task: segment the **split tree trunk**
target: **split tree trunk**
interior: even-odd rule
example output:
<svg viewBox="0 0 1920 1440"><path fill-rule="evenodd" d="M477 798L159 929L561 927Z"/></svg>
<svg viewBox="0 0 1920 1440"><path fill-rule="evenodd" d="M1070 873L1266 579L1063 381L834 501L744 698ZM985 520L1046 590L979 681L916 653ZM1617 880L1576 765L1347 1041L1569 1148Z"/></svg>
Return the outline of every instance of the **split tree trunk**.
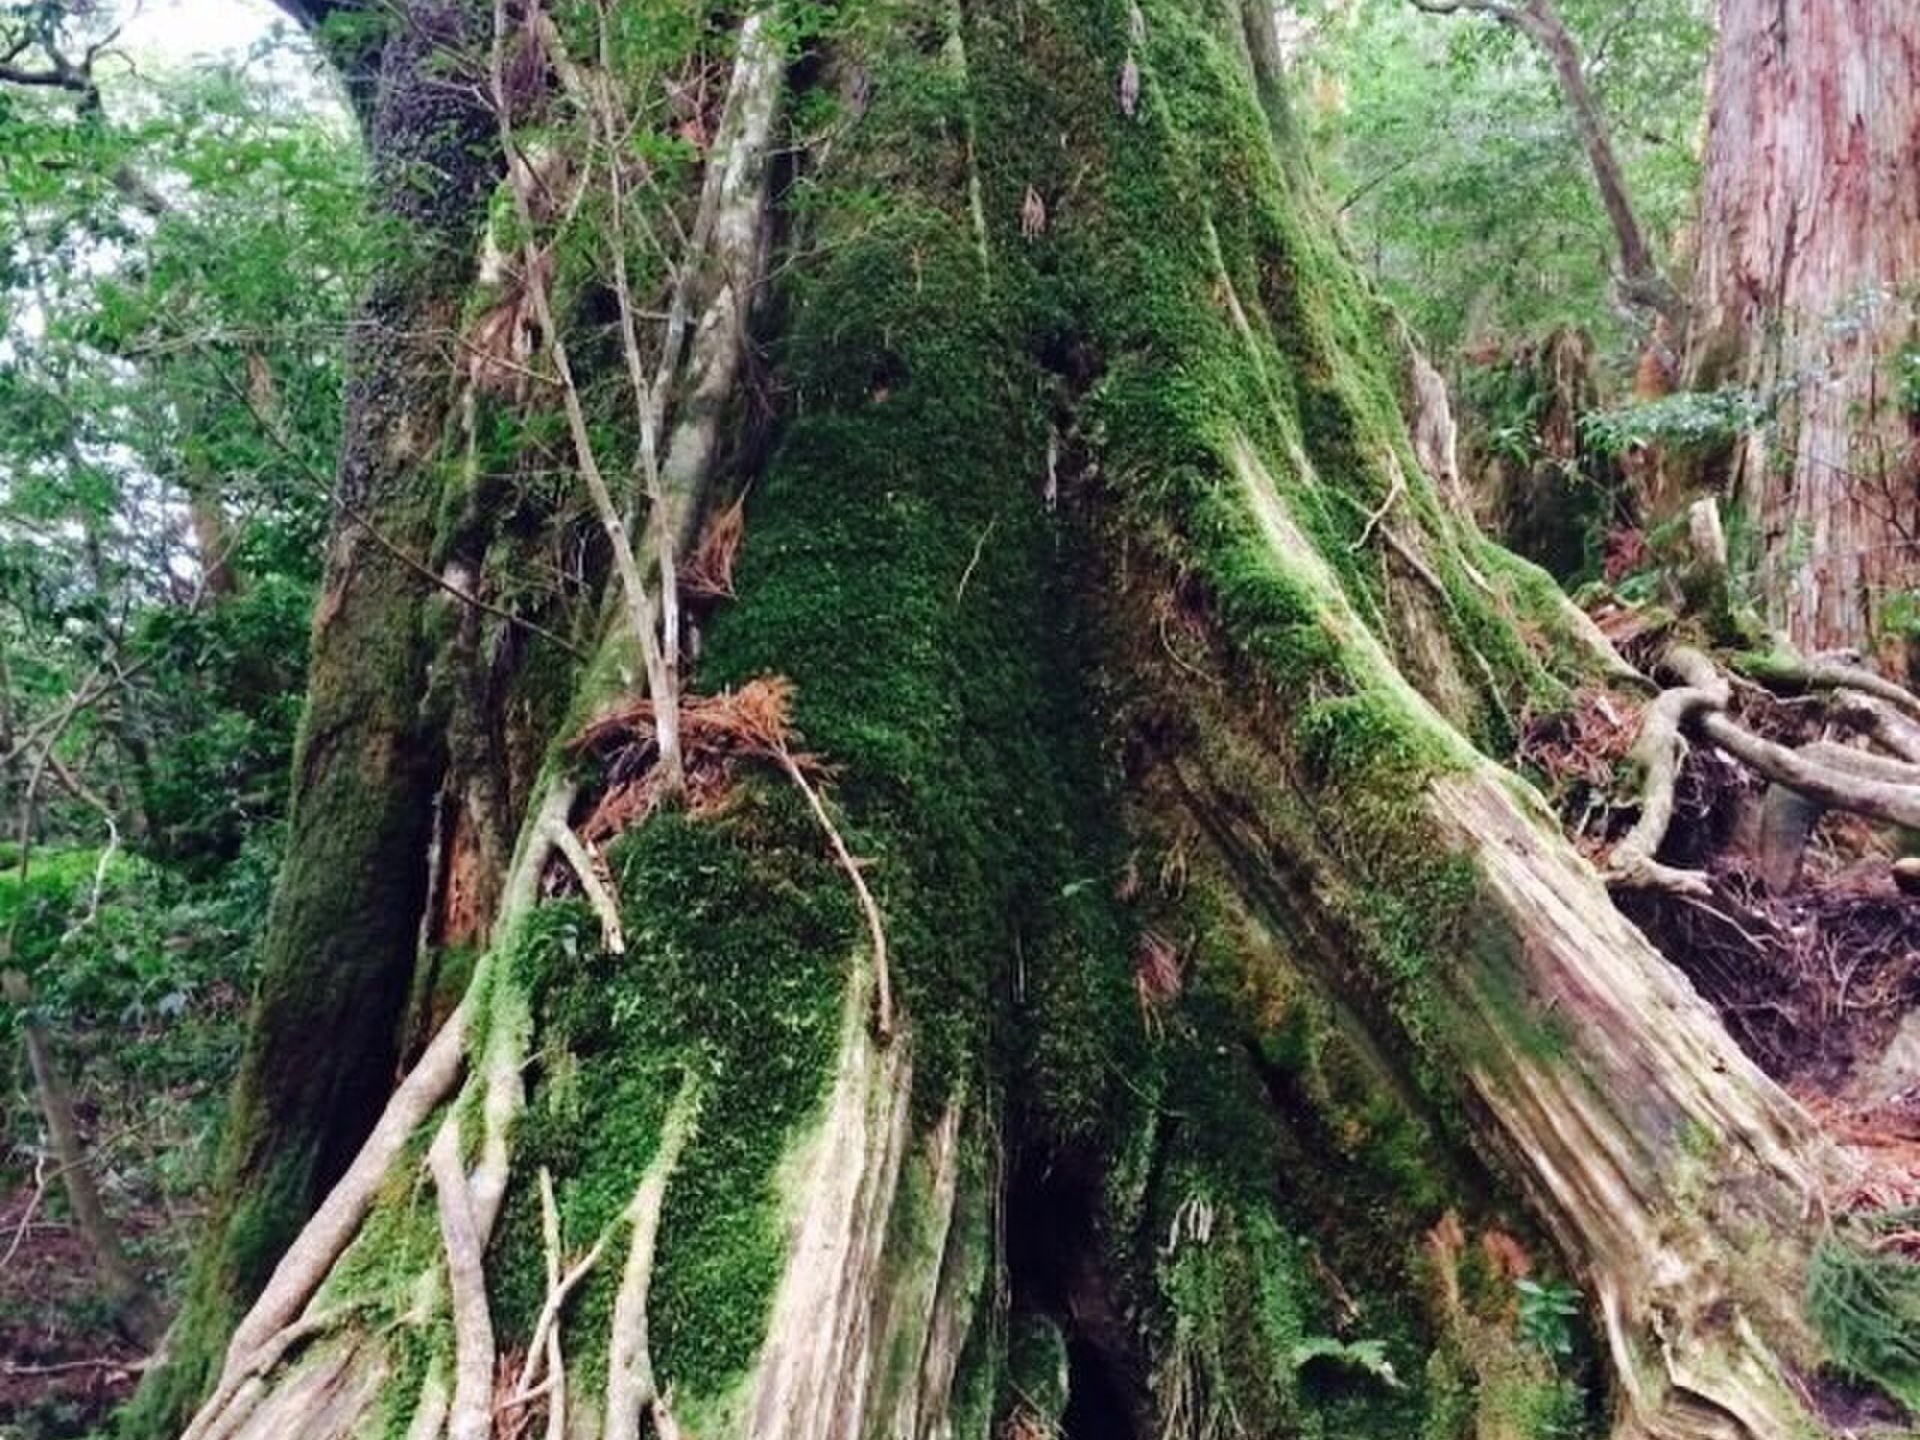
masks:
<svg viewBox="0 0 1920 1440"><path fill-rule="evenodd" d="M1738 1052L1706 1006L1621 917L1532 791L1497 765L1519 710L1621 668L1541 573L1486 544L1434 488L1400 420L1389 318L1359 284L1291 160L1253 4L1047 0L987 8L917 0L834 27L791 73L810 154L783 192L776 388L790 397L772 458L717 449L706 483L751 490L744 554L688 688L689 808L647 816L619 796L645 772L642 728L609 770L570 743L582 722L635 726L623 605L588 606L606 627L521 820L489 945L462 1000L227 1344L186 1332L175 1375L216 1377L186 1433L198 1439L512 1434L524 1422L553 1436L984 1436L1009 1415L1110 1435L1542 1434L1569 1379L1515 1333L1512 1276L1553 1256L1586 1288L1606 1388L1588 1419L1625 1438L1757 1440L1820 1431L1797 1382L1820 1358L1798 1310L1808 1209L1831 1164L1795 1106ZM273 1066L290 1027L363 1023L302 996L299 956L281 951L256 1063ZM877 899L902 1005L897 1035L876 1036L866 885ZM750 84L760 50L792 34L760 22L732 57L701 35L683 70ZM343 875L341 921L412 927L420 910ZM372 1084L380 1059L301 1048L313 1085ZM574 900L563 824L612 837ZM774 675L795 686L791 716L753 709L725 692ZM605 349L604 430L619 432L620 361ZM296 830L294 876L338 842ZM405 648L366 656L389 681L411 675ZM806 795L794 748L831 766ZM384 1038L392 1006L374 992L364 1022Z"/></svg>
<svg viewBox="0 0 1920 1440"><path fill-rule="evenodd" d="M1690 388L1744 387L1776 409L1772 420L1737 445L1726 485L1757 526L1762 591L1771 619L1805 649L1876 648L1876 623L1892 598L1920 588L1920 535L1914 521L1919 494L1912 279L1920 270L1920 33L1904 0L1818 0L1785 6L1770 0L1721 0L1687 367Z"/></svg>

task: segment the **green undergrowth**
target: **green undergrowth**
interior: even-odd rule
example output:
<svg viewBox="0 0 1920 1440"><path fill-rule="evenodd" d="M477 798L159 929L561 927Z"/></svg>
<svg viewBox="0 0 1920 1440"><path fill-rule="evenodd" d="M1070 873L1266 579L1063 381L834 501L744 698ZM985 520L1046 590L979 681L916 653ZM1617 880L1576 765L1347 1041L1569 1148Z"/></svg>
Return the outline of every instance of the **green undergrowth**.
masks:
<svg viewBox="0 0 1920 1440"><path fill-rule="evenodd" d="M1910 1210L1875 1215L1862 1234L1829 1233L1816 1247L1806 1278L1806 1311L1825 1347L1828 1363L1846 1377L1879 1385L1911 1413L1920 1414L1920 1270L1904 1257L1874 1250L1873 1239L1912 1224L1916 1213Z"/></svg>

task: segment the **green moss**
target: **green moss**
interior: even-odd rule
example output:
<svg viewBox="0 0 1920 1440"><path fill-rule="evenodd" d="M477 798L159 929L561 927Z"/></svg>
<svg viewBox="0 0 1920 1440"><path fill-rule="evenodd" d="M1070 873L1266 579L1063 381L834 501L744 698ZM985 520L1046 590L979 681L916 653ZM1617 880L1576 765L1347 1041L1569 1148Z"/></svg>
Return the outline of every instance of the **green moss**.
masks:
<svg viewBox="0 0 1920 1440"><path fill-rule="evenodd" d="M1046 1434L1054 1433L1064 1418L1069 1397L1069 1371L1067 1341L1058 1324L1051 1317L1025 1312L1014 1314L1009 1326L1004 1396L1000 1408L1004 1416L1022 1414Z"/></svg>
<svg viewBox="0 0 1920 1440"><path fill-rule="evenodd" d="M1828 1361L1845 1375L1878 1384L1909 1410L1920 1412L1920 1271L1900 1257L1874 1252L1860 1237L1829 1234L1816 1247L1806 1278L1806 1311L1827 1350ZM1875 1217L1874 1228L1888 1231L1912 1220L1912 1211Z"/></svg>

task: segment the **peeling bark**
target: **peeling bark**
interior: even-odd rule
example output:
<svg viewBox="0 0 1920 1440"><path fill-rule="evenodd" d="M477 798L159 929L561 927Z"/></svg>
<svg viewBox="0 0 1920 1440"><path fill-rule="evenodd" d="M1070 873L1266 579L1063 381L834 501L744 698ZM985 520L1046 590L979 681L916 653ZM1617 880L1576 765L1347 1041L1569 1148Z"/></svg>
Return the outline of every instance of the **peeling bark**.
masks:
<svg viewBox="0 0 1920 1440"><path fill-rule="evenodd" d="M1826 0L1785 6L1769 0L1721 0L1685 374L1691 389L1741 386L1775 409L1773 419L1734 444L1725 485L1759 527L1761 588L1770 618L1806 650L1877 646L1876 621L1888 598L1916 587L1920 550L1911 522L1916 498L1915 431L1895 362L1915 337L1915 315L1903 288L1920 267L1920 42L1903 0Z"/></svg>

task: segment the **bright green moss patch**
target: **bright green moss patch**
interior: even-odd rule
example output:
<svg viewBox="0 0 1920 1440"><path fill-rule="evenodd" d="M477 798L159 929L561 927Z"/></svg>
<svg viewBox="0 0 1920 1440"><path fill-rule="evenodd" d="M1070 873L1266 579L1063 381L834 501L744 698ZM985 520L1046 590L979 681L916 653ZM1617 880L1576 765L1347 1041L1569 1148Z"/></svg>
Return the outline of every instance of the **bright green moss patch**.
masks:
<svg viewBox="0 0 1920 1440"><path fill-rule="evenodd" d="M568 1254L578 1254L606 1232L617 1256L628 1237L620 1220L657 1145L667 1108L688 1076L698 1097L697 1133L668 1184L654 1292L656 1363L690 1396L714 1395L752 1362L783 1261L775 1172L824 1094L830 1076L856 926L846 889L793 805L752 804L725 826L666 815L620 840L609 856L625 912L627 954L615 957L601 949L597 926L578 904L548 905L530 923L519 957L531 973L542 1038L540 1068L518 1136L521 1174L530 1180L543 1165L553 1173ZM540 1297L537 1194L520 1193L511 1200L499 1250L515 1259L497 1283L505 1311L525 1326ZM613 1283L597 1279L584 1292L572 1322L586 1335L605 1333Z"/></svg>

